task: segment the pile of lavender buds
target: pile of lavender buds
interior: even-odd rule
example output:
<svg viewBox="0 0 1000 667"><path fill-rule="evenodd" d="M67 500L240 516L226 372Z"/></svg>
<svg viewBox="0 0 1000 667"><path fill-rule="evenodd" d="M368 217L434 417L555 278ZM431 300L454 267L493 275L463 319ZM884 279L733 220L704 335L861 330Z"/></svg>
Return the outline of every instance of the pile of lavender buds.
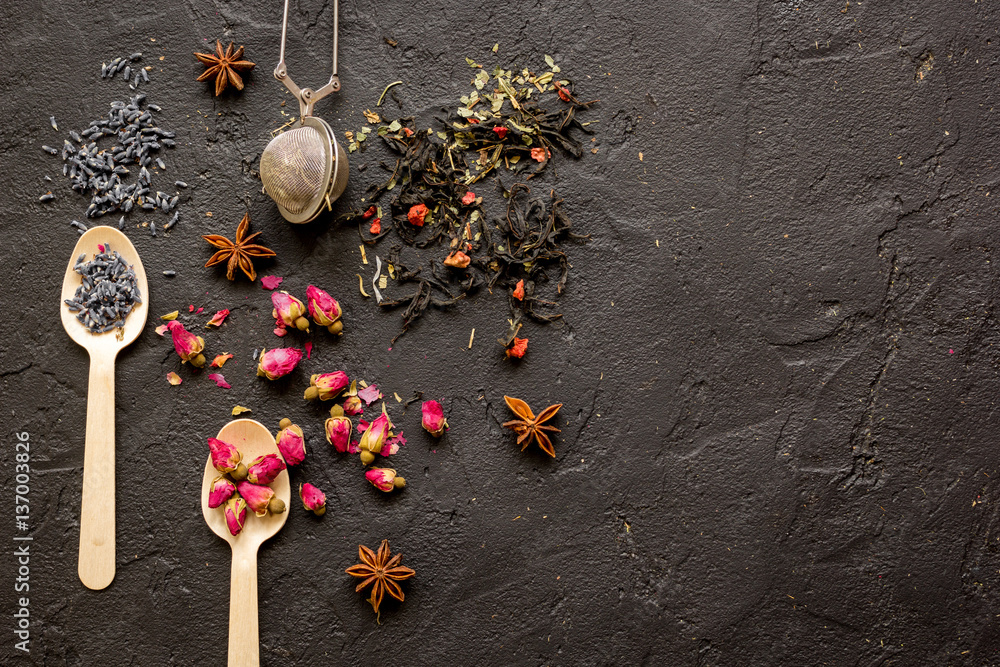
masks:
<svg viewBox="0 0 1000 667"><path fill-rule="evenodd" d="M77 289L73 298L64 300L70 310L77 313L77 319L93 334L104 333L114 328L123 328L125 319L135 305L142 302L134 268L126 263L117 251L111 251L109 244L102 244L93 260L86 262L86 253L80 255L73 269L82 276L82 284Z"/></svg>
<svg viewBox="0 0 1000 667"><path fill-rule="evenodd" d="M129 83L130 89L135 90L139 85L140 81L149 82L149 78L147 70L140 66L130 64L142 59L142 52L136 52L127 57L119 57L108 63L102 64L102 78L112 78L120 71L122 71L124 80ZM134 79L129 81L132 72L136 73Z"/></svg>
<svg viewBox="0 0 1000 667"><path fill-rule="evenodd" d="M159 210L166 214L175 208L180 196L159 191L150 192L154 165L161 170L167 168L162 159L151 154L163 147L173 148L175 133L159 128L153 120L153 113L161 110L159 106L152 104L143 105L146 95L141 93L132 97L129 102L114 101L106 118L92 121L87 129L79 133L71 131L70 136L73 141L65 140L61 155L64 161L63 174L73 180L72 189L82 194L91 194L91 202L86 213L87 217L94 218L116 211L128 214L134 207L152 211ZM125 165L139 165L137 180L131 184L125 184L122 179L131 172ZM105 136L114 137L115 143L108 149L98 149L97 141ZM74 220L73 225L82 233L87 227ZM119 222L119 229L124 228L124 215ZM47 152L56 153L55 149L43 146ZM155 237L155 225L151 224L152 233ZM176 214L169 226L177 221Z"/></svg>

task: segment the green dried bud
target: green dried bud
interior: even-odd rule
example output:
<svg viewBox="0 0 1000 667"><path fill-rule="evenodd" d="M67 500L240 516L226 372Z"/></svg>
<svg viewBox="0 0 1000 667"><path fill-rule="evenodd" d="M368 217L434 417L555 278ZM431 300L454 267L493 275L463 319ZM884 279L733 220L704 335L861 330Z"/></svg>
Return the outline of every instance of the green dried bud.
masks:
<svg viewBox="0 0 1000 667"><path fill-rule="evenodd" d="M284 502L276 496L275 496L270 499L267 508L271 513L276 515L285 512L286 506Z"/></svg>
<svg viewBox="0 0 1000 667"><path fill-rule="evenodd" d="M305 390L304 395L304 399L309 400L316 400L319 395L319 389L315 386L310 386Z"/></svg>
<svg viewBox="0 0 1000 667"><path fill-rule="evenodd" d="M404 478L400 476L396 476L393 481L393 485L396 489L400 489L405 487L406 483Z"/></svg>
<svg viewBox="0 0 1000 667"><path fill-rule="evenodd" d="M361 462L366 466L374 462L375 458L374 454L367 450L362 450L360 453Z"/></svg>
<svg viewBox="0 0 1000 667"><path fill-rule="evenodd" d="M279 423L279 428L282 429L288 428L292 423L290 419L286 418L283 418Z"/></svg>
<svg viewBox="0 0 1000 667"><path fill-rule="evenodd" d="M230 476L236 481L241 481L246 479L248 472L247 466L241 462L237 466L234 470L230 472Z"/></svg>

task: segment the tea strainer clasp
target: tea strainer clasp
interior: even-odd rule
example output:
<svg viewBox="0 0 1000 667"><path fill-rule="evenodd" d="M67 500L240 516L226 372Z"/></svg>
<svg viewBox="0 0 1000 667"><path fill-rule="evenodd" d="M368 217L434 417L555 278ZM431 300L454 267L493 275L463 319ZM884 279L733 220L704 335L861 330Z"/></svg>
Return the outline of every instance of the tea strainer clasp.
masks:
<svg viewBox="0 0 1000 667"><path fill-rule="evenodd" d="M329 81L319 89L299 88L288 74L285 59L289 0L285 0L279 60L273 76L290 91L299 102L300 118L295 127L271 139L261 156L260 172L265 191L276 203L283 217L290 222L297 223L309 222L316 218L325 206L332 208L332 204L343 192L346 186L349 168L345 154L329 125L323 120L312 115L315 103L330 93L340 91L341 85L337 72L338 30L338 0L333 1L334 14L332 72Z"/></svg>

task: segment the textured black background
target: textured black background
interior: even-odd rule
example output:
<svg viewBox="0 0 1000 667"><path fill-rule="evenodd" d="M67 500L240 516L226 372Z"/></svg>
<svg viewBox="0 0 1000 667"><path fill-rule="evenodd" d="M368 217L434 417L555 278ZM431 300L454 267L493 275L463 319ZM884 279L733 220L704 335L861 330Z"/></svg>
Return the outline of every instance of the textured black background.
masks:
<svg viewBox="0 0 1000 667"><path fill-rule="evenodd" d="M219 665L226 657L229 551L202 523L198 497L206 445L240 402L271 429L286 415L305 427L311 454L295 476L326 489L330 511L319 521L294 505L285 529L259 553L262 664L357 664L1000 665L997 413L995 156L998 146L994 102L998 17L990 2L682 1L345 3L341 6L341 94L316 109L339 132L359 129L386 83L398 79L403 112L429 115L470 90L466 58L541 69L550 53L594 107L597 152L575 162L560 156L541 187L556 186L574 222L594 240L570 249L574 271L562 303L566 327L529 327L530 351L519 366L504 360L494 339L506 329L506 297L488 294L427 318L388 350L400 320L358 295L358 232L324 222L295 228L282 221L250 172L272 130L297 110L269 73L277 60L280 2L41 2L34 0L0 7L0 219L6 256L0 357L4 443L0 458L6 537L0 586L0 656L13 663L13 432L29 431L32 445L31 655L18 661L41 665ZM138 50L155 66L147 92L180 140L156 186L186 179L181 222L168 237L129 230L150 275L151 325L119 359L117 377L118 571L108 590L87 591L75 576L88 359L58 325L58 287L76 237L66 224L86 207L39 145L56 144L128 94L123 82L99 79L100 62ZM337 368L408 397L417 389L442 400L453 428L436 444L419 429L419 411L389 406L411 440L393 462L410 483L401 495L383 496L363 479L357 459L341 460L322 440L323 409L300 399L308 374ZM201 267L209 254L200 233L232 233L246 208L278 260L265 268L301 297L310 281L327 288L345 305L346 334L337 341L315 332L316 354L289 381L270 383L254 378L251 350L274 343L267 292ZM189 305L235 310L223 330L206 335L210 354L231 350L228 392L191 373L153 331L156 315ZM375 547L385 537L416 572L403 605L386 605L381 626L343 569L354 562L358 542ZM330 5L294 1L288 66L300 85L318 85L328 72ZM556 459L518 450L505 430L505 392L537 405L563 401ZM191 53L217 38L236 40L258 64L243 93L213 98ZM358 206L382 153L372 150L349 158L356 171L339 207ZM178 369L187 381L175 389L163 377ZM56 202L36 202L51 187Z"/></svg>

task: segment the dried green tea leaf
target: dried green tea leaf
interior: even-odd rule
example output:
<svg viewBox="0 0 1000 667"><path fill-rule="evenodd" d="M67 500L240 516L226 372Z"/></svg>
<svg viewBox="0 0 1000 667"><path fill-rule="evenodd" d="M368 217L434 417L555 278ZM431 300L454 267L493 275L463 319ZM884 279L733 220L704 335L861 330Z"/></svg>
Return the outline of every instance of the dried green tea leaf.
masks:
<svg viewBox="0 0 1000 667"><path fill-rule="evenodd" d="M544 57L545 61L549 68L551 68L554 66L554 62L553 58L549 55L546 54Z"/></svg>

